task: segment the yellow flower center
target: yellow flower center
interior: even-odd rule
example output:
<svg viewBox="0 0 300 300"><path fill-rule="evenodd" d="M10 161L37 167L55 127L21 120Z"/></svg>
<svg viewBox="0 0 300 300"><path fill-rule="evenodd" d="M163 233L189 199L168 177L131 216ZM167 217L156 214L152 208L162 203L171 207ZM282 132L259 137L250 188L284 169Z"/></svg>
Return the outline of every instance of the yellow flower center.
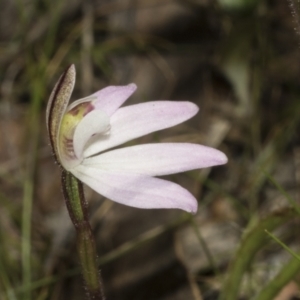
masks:
<svg viewBox="0 0 300 300"><path fill-rule="evenodd" d="M74 153L73 140L75 129L78 124L84 117L86 115L94 109L94 106L89 102L85 102L80 104L79 104L73 108L64 115L60 125L59 138L58 143L59 141L59 148L61 160L74 160L78 159Z"/></svg>

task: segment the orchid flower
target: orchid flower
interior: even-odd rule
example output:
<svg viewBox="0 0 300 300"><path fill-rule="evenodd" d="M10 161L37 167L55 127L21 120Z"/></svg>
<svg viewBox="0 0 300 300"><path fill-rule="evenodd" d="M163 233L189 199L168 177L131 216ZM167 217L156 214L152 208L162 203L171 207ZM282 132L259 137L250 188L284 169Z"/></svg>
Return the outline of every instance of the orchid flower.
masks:
<svg viewBox="0 0 300 300"><path fill-rule="evenodd" d="M215 149L197 144L185 143L156 143L137 145L118 149L114 148L129 141L156 131L171 127L181 123L193 117L199 110L197 106L190 102L155 101L120 107L133 93L136 89L136 84L131 84L124 86L109 86L87 97L68 104L75 82L75 68L72 64L60 78L50 97L47 108L47 124L51 143L56 160L62 167L98 193L116 202L139 208L176 208L195 213L197 209L197 201L191 193L177 184L160 178L155 177L223 164L227 163L227 157L221 152Z"/></svg>

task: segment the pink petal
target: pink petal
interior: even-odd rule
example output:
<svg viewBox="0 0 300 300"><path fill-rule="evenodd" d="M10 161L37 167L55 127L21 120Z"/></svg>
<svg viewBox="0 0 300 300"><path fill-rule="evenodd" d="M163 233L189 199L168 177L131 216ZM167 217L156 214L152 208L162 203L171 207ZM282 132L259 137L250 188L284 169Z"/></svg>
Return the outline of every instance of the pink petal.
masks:
<svg viewBox="0 0 300 300"><path fill-rule="evenodd" d="M107 152L97 156L85 159L83 163L87 166L113 171L122 170L120 171L142 174L152 176L160 176L170 174L178 173L190 170L204 168L227 163L227 158L224 153L212 148L196 144L182 143L163 143L161 144L146 144L123 148Z"/></svg>
<svg viewBox="0 0 300 300"><path fill-rule="evenodd" d="M197 201L192 194L185 189L178 185L168 181L144 175L106 171L81 165L80 165L71 171L74 175L97 192L102 195L116 202L126 205L139 208L176 208L195 213L197 210Z"/></svg>
<svg viewBox="0 0 300 300"><path fill-rule="evenodd" d="M133 94L136 89L137 88L135 84L130 84L126 86L110 86L100 90L92 95L90 96L92 97L96 97L97 99L92 102L96 109L99 109L103 111L109 116L111 116L129 97Z"/></svg>
<svg viewBox="0 0 300 300"><path fill-rule="evenodd" d="M109 118L106 113L100 110L95 110L90 112L80 121L75 130L73 138L73 144L74 150L76 157L80 159L82 156L82 152L88 140L95 134L102 134L105 138L105 134L109 132L110 125L109 124Z"/></svg>
<svg viewBox="0 0 300 300"><path fill-rule="evenodd" d="M98 136L93 137L89 142L84 152L84 158L98 153L105 150L122 144L128 141L162 129L174 126L181 123L194 116L199 110L197 106L190 102L154 101L156 102L150 102L138 104L118 109L111 117L111 131L108 139L104 140Z"/></svg>

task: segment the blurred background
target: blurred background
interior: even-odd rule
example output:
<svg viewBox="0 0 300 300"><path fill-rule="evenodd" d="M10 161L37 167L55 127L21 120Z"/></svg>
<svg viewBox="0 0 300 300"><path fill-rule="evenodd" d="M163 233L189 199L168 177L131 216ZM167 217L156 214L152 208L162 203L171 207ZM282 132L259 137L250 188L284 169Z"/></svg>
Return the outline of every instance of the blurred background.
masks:
<svg viewBox="0 0 300 300"><path fill-rule="evenodd" d="M215 147L226 153L230 161L225 166L173 175L167 178L189 189L199 199L199 211L194 217L178 210L141 210L116 204L86 188L86 196L89 203L90 219L95 234L100 267L108 300L171 300L258 299L294 300L299 298L300 261L293 262L293 273L289 274L273 296L257 298L292 259L292 255L265 233L266 227L293 251L299 251L299 217L288 207L299 201L300 165L300 138L299 133L300 111L300 33L297 21L298 3L279 0L70 0L0 0L0 277L0 299L34 299L43 300L84 299L85 294L79 272L75 243L75 233L66 210L60 186L60 171L51 154L45 123L45 108L52 88L65 68L72 63L76 64L77 80L72 100L81 98L109 85L137 84L138 89L125 105L152 100L189 100L200 106L200 113L190 121L170 129L143 137L128 144L155 142L193 142ZM238 290L227 299L230 275L239 278L232 281ZM250 258L239 271L233 267L238 260L246 257ZM247 241L259 244L252 248L246 245ZM271 220L271 225L260 220Z"/></svg>

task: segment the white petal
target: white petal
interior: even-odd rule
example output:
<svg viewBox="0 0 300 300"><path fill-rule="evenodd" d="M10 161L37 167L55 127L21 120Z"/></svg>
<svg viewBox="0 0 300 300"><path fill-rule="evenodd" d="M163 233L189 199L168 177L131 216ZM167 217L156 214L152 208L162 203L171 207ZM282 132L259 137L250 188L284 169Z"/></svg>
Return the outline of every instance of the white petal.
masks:
<svg viewBox="0 0 300 300"><path fill-rule="evenodd" d="M177 184L164 180L144 175L106 171L81 165L70 171L76 176L76 177L100 194L116 202L126 205L139 208L176 208L195 213L197 210L197 201L191 193Z"/></svg>
<svg viewBox="0 0 300 300"><path fill-rule="evenodd" d="M138 104L118 109L115 114L112 115L111 120L111 129L109 138L105 140L96 136L91 139L84 150L84 158L98 153L101 151L117 146L131 140L153 132L177 125L185 121L195 115L199 110L197 106L190 102L154 101L156 102L150 102Z"/></svg>
<svg viewBox="0 0 300 300"><path fill-rule="evenodd" d="M87 166L113 171L119 171L136 173L153 176L159 176L177 173L195 169L204 168L227 163L227 157L221 152L215 149L201 145L185 143L163 143L161 144L146 144L123 148L107 152L94 157L88 158L84 160L83 164Z"/></svg>
<svg viewBox="0 0 300 300"><path fill-rule="evenodd" d="M95 134L101 134L105 137L105 133L108 133L110 125L109 122L109 118L106 113L100 110L95 110L90 112L80 121L75 130L73 138L73 144L74 150L76 157L80 159L82 156L82 152L87 141Z"/></svg>
<svg viewBox="0 0 300 300"><path fill-rule="evenodd" d="M126 86L110 86L103 89L90 96L92 97L96 97L96 100L93 100L92 103L96 109L99 109L105 112L109 116L111 116L129 97L133 94L137 87L135 84L130 84Z"/></svg>

